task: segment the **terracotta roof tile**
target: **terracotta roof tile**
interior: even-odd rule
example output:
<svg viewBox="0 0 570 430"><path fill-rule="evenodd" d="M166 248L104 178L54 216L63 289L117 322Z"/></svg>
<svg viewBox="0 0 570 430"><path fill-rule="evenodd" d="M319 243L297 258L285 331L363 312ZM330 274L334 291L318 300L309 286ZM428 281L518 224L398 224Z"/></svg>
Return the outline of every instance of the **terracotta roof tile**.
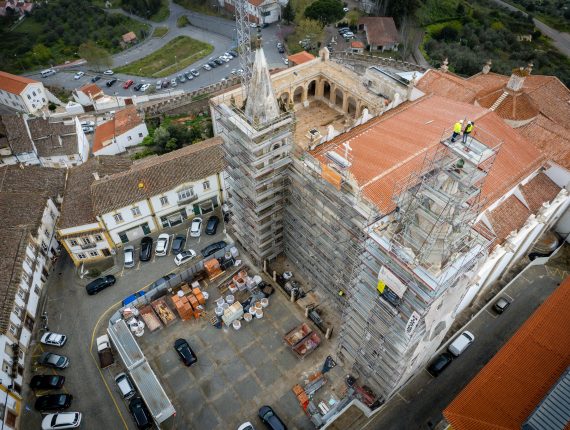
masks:
<svg viewBox="0 0 570 430"><path fill-rule="evenodd" d="M26 87L29 84L36 83L40 82L21 76L14 75L1 71L0 72L0 89L10 93L19 95Z"/></svg>
<svg viewBox="0 0 570 430"><path fill-rule="evenodd" d="M527 207L514 195L511 195L497 207L488 213L488 217L491 223L492 228L496 236L497 243L501 244L512 231L517 231L524 225L531 213Z"/></svg>
<svg viewBox="0 0 570 430"><path fill-rule="evenodd" d="M517 130L549 159L555 161L565 167L570 169L570 135L567 128L558 124L541 114L535 120L517 129Z"/></svg>
<svg viewBox="0 0 570 430"><path fill-rule="evenodd" d="M490 361L444 410L443 414L454 430L518 430L564 372L570 363L570 307L570 278L566 278L559 288L544 302ZM565 428L570 429L568 423Z"/></svg>
<svg viewBox="0 0 570 430"><path fill-rule="evenodd" d="M397 43L399 39L399 37L393 17L361 17L358 22L358 26L364 25L365 27L368 43L371 45L376 45L383 46L388 44Z"/></svg>
<svg viewBox="0 0 570 430"><path fill-rule="evenodd" d="M104 147L115 135L115 126L113 118L112 120L106 122L97 126L95 130L93 141L93 146L92 150L94 154L95 153Z"/></svg>
<svg viewBox="0 0 570 430"><path fill-rule="evenodd" d="M537 106L529 95L523 92L517 92L515 93L508 91L508 95L503 100L494 110L501 118L514 121L527 120L536 117L540 111ZM491 108L494 104L505 91L501 88L477 100L478 104L486 108Z"/></svg>
<svg viewBox="0 0 570 430"><path fill-rule="evenodd" d="M123 34L122 37L123 42L128 43L133 41L137 39L137 37L135 33L131 31L130 32Z"/></svg>
<svg viewBox="0 0 570 430"><path fill-rule="evenodd" d="M305 51L301 51L301 52L288 56L288 60L293 64L291 65L297 65L302 64L315 59L315 56Z"/></svg>
<svg viewBox="0 0 570 430"><path fill-rule="evenodd" d="M135 107L127 107L127 108L117 111L113 119L98 126L95 131L93 146L93 153L95 153L104 147L114 137L120 136L138 125L143 123L143 121L138 114Z"/></svg>
<svg viewBox="0 0 570 430"><path fill-rule="evenodd" d="M472 103L475 99L477 94L483 89L478 85L455 75L449 72L445 73L439 70L429 69L420 79L416 87L427 94L434 94L460 101Z"/></svg>
<svg viewBox="0 0 570 430"><path fill-rule="evenodd" d="M33 144L27 129L24 118L20 115L3 115L1 119L6 131L7 141L13 153L18 154L34 151Z"/></svg>
<svg viewBox="0 0 570 430"><path fill-rule="evenodd" d="M32 118L27 121L28 127L39 156L42 157L48 157L56 155L67 155L78 154L78 140L75 125L66 125L62 122L52 122L43 118Z"/></svg>
<svg viewBox="0 0 570 430"><path fill-rule="evenodd" d="M532 213L536 214L544 202L550 202L557 196L561 189L558 185L557 185L543 172L541 172L528 182L521 187L524 198Z"/></svg>
<svg viewBox="0 0 570 430"><path fill-rule="evenodd" d="M94 99L96 99L104 95L102 89L95 84L94 83L90 83L80 88L79 91L80 91Z"/></svg>
<svg viewBox="0 0 570 430"><path fill-rule="evenodd" d="M221 138L216 137L202 142L190 145L162 156L144 160L134 165L127 171L115 174L95 182L91 186L91 192L93 204L93 214L100 215L121 208L172 189L185 183L193 182L222 171L226 167L221 146L223 142ZM144 184L143 188L138 187L140 183Z"/></svg>
<svg viewBox="0 0 570 430"><path fill-rule="evenodd" d="M355 41L351 42L351 48L363 48L366 46L360 41Z"/></svg>

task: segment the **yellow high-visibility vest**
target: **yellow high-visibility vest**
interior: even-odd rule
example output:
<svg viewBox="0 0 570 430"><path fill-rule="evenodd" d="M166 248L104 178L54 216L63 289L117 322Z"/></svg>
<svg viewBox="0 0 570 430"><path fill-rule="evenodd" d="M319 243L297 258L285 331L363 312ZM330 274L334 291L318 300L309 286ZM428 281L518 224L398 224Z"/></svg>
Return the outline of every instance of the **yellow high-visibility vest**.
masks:
<svg viewBox="0 0 570 430"><path fill-rule="evenodd" d="M468 133L472 132L473 128L473 125L472 124L468 124L465 129L465 133Z"/></svg>
<svg viewBox="0 0 570 430"><path fill-rule="evenodd" d="M455 123L453 131L458 134L462 133L461 132L461 130L462 126L460 122L456 122L458 123Z"/></svg>

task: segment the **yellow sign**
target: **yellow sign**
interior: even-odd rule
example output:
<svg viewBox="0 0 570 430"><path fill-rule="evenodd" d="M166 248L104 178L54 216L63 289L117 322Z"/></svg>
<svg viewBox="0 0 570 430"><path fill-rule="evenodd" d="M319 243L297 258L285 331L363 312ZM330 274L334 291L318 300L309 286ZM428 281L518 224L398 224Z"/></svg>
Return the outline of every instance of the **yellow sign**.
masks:
<svg viewBox="0 0 570 430"><path fill-rule="evenodd" d="M378 290L380 294L382 294L386 286L386 284L381 280L379 280L377 286L377 290Z"/></svg>

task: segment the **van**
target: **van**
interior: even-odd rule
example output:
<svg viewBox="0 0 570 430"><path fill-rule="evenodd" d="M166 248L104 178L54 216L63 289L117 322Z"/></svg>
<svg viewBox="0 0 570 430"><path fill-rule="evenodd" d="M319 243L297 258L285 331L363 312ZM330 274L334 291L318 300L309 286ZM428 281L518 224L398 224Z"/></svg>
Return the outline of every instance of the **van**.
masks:
<svg viewBox="0 0 570 430"><path fill-rule="evenodd" d="M136 391L129 378L125 373L120 373L114 378L118 386L122 396L126 399L129 399L135 395Z"/></svg>
<svg viewBox="0 0 570 430"><path fill-rule="evenodd" d="M473 334L469 331L465 331L458 336L448 347L448 351L456 357L460 355L474 342L475 338Z"/></svg>
<svg viewBox="0 0 570 430"><path fill-rule="evenodd" d="M47 69L40 72L41 73L41 77L44 78L51 76L56 74L56 71L53 69Z"/></svg>

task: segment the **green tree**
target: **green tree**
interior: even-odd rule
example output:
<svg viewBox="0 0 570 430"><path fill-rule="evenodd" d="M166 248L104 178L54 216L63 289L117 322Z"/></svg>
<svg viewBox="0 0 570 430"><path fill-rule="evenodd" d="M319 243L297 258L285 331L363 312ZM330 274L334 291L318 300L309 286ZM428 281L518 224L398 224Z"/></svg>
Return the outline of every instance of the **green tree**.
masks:
<svg viewBox="0 0 570 430"><path fill-rule="evenodd" d="M174 138L170 138L167 142L165 146L166 151L170 152L171 151L178 149L177 140Z"/></svg>
<svg viewBox="0 0 570 430"><path fill-rule="evenodd" d="M161 126L161 127L157 128L155 131L153 136L155 145L159 148L163 150L166 146L170 138L170 134L167 129Z"/></svg>
<svg viewBox="0 0 570 430"><path fill-rule="evenodd" d="M34 60L34 62L38 64L43 64L48 63L52 56L51 50L49 48L42 44L37 44L33 46L32 53Z"/></svg>
<svg viewBox="0 0 570 430"><path fill-rule="evenodd" d="M282 18L284 22L288 24L294 21L295 17L295 11L293 8L292 4L292 0L289 0L282 13Z"/></svg>
<svg viewBox="0 0 570 430"><path fill-rule="evenodd" d="M317 0L305 9L305 16L311 19L318 20L325 25L335 22L344 17L343 4L338 0Z"/></svg>
<svg viewBox="0 0 570 430"><path fill-rule="evenodd" d="M358 21L361 15L359 11L357 10L352 10L346 14L346 20L347 20L350 27L356 27L358 23Z"/></svg>
<svg viewBox="0 0 570 430"><path fill-rule="evenodd" d="M99 69L103 68L107 68L111 67L113 63L112 58L109 52L105 49L99 46L93 41L87 41L79 46L78 54L89 63Z"/></svg>
<svg viewBox="0 0 570 430"><path fill-rule="evenodd" d="M296 28L295 33L289 37L295 41L294 46L297 50L296 53L303 49L295 42L302 40L309 41L306 45L308 49L317 49L318 43L322 40L324 32L323 25L317 20L308 19L304 19L299 22Z"/></svg>

